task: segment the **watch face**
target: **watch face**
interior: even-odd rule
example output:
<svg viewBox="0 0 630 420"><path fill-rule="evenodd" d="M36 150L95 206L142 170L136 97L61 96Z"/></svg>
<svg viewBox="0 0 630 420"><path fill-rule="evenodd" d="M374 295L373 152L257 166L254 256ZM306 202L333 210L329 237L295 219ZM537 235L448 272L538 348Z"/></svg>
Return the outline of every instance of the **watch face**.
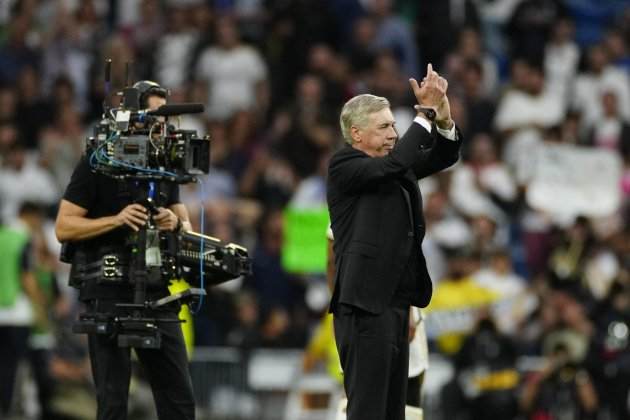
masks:
<svg viewBox="0 0 630 420"><path fill-rule="evenodd" d="M431 108L420 108L420 111L425 114L425 115L429 120L433 121L436 117L436 111Z"/></svg>

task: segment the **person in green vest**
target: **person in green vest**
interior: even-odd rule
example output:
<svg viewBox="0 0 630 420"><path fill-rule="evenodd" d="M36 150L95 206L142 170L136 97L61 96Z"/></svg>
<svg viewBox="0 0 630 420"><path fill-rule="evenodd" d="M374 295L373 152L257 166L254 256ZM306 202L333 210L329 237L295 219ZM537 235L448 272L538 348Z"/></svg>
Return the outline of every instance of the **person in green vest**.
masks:
<svg viewBox="0 0 630 420"><path fill-rule="evenodd" d="M11 225L17 229L27 232L30 238L31 250L33 257L32 270L34 274L41 300L37 302L31 302L35 312L50 315L45 317L36 318L32 324L28 344L31 370L36 386L41 419L53 419L57 418L52 405L52 400L59 381L53 371L53 364L57 362L57 357L54 352L57 342L55 334L55 328L61 316L68 315L70 310L70 304L59 288L55 274L57 266L57 258L48 247L43 227L45 216L44 208L36 203L28 201L21 204L18 211L18 219Z"/></svg>
<svg viewBox="0 0 630 420"><path fill-rule="evenodd" d="M38 308L43 308L43 299L34 273L33 258L30 243L30 237L27 230L8 226L0 221L0 394L0 418L8 415L12 405L16 373L19 362L26 356L30 331L31 326L36 322L45 323L45 313Z"/></svg>

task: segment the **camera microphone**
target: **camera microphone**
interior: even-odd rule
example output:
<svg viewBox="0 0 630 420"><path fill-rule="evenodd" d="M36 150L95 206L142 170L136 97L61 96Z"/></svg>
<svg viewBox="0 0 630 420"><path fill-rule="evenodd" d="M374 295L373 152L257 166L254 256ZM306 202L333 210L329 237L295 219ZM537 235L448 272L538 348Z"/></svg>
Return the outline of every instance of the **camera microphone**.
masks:
<svg viewBox="0 0 630 420"><path fill-rule="evenodd" d="M183 103L179 104L167 104L163 105L156 110L148 111L146 115L157 116L175 116L179 115L186 114L200 113L204 111L204 105L199 103Z"/></svg>

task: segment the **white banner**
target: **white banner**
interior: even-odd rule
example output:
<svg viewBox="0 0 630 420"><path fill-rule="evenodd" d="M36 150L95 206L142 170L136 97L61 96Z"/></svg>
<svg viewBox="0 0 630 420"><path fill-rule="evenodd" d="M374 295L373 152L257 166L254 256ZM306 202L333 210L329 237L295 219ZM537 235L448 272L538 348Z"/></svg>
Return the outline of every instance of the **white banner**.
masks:
<svg viewBox="0 0 630 420"><path fill-rule="evenodd" d="M622 174L622 160L616 153L608 150L574 146L570 145L545 144L537 147L532 160L534 166L526 197L528 204L534 208L554 215L568 217L581 215L589 217L599 217L611 215L619 208L621 201L620 181Z"/></svg>

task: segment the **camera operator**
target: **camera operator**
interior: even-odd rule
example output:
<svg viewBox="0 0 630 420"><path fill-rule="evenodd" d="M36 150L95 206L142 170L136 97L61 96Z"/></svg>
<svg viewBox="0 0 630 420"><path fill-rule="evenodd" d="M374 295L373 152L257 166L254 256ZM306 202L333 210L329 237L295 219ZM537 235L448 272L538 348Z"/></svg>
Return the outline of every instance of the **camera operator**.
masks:
<svg viewBox="0 0 630 420"><path fill-rule="evenodd" d="M158 195L155 199L158 207L152 212L142 204L133 201L134 191L142 187L137 182L112 178L91 170L88 156L83 156L75 169L61 202L55 226L57 238L62 242L72 242L88 264L99 260L105 253L114 252L124 253L127 237L144 226L151 216L160 231L191 230L187 208L179 201L179 187L175 183L155 182ZM135 348L136 354L151 385L159 420L194 419L195 413L193 393L185 346L180 324L176 322L157 322L161 335L161 347L157 349ZM127 419L127 406L131 368L130 348L118 347L116 336L101 334L88 334L89 350L98 406L97 420ZM118 314L116 304L133 302L134 292L133 285L128 281L106 284L91 278L79 286L79 299L85 303L89 312L103 314ZM133 86L140 91L140 108L155 110L166 103L167 91L156 83L149 81L140 81ZM168 304L166 309L147 309L142 315L163 319L177 320L179 304ZM158 285L147 284L146 297L150 300L168 296L167 280Z"/></svg>

